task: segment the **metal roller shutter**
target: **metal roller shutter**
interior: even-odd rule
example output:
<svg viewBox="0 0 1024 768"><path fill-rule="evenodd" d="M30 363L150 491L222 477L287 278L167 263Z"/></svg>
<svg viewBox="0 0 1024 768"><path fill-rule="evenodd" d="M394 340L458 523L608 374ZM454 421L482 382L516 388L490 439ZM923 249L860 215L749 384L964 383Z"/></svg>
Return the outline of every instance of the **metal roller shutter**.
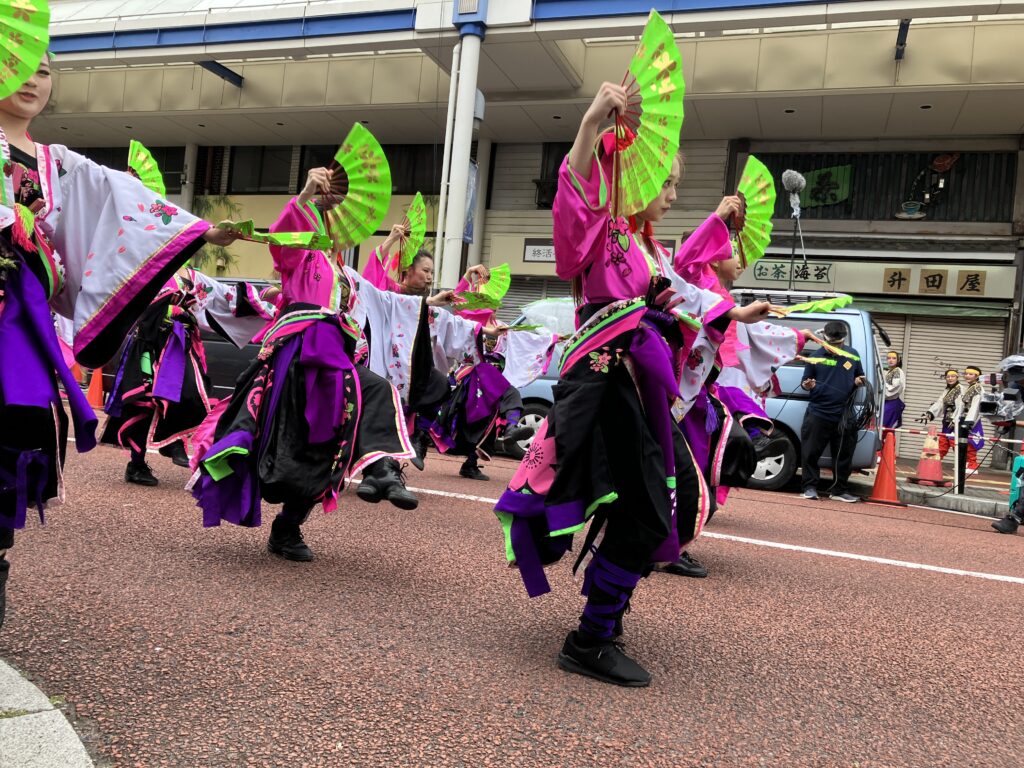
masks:
<svg viewBox="0 0 1024 768"><path fill-rule="evenodd" d="M521 307L531 302L547 298L569 296L571 292L571 284L557 278L520 276L513 277L508 291L497 314L499 319L504 322L511 322L519 316Z"/></svg>
<svg viewBox="0 0 1024 768"><path fill-rule="evenodd" d="M906 408L904 419L906 427L919 426L912 422L938 398L945 386L942 377L947 366L962 371L967 364L980 366L984 374L993 372L1003 356L1006 327L1006 320L992 318L954 319L913 316L905 316L904 365L907 377ZM904 435L900 437L900 455L910 458L919 458L923 437ZM897 349L895 331L899 324L891 320L885 327L890 334ZM992 429L986 426L986 432L991 433ZM987 448L980 456L987 455ZM892 315L893 320L901 316Z"/></svg>

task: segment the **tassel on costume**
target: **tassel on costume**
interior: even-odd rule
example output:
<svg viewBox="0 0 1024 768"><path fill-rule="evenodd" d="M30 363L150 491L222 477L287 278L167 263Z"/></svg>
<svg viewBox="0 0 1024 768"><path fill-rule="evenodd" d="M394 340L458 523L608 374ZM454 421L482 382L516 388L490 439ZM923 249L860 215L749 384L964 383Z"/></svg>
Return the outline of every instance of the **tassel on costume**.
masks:
<svg viewBox="0 0 1024 768"><path fill-rule="evenodd" d="M12 226L12 230L14 243L28 253L37 253L37 248L32 238L35 227L35 218L33 213L26 207L20 204L16 204L14 210L15 216L15 220Z"/></svg>

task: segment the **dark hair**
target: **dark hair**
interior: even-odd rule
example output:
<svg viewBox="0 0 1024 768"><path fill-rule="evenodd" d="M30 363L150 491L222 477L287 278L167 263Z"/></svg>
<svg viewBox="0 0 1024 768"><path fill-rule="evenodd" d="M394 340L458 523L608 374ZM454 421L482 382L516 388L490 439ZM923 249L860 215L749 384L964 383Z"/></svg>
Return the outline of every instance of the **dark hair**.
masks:
<svg viewBox="0 0 1024 768"><path fill-rule="evenodd" d="M846 325L844 323L837 321L828 321L824 328L824 334L826 339L839 341L843 340L847 337L848 333Z"/></svg>
<svg viewBox="0 0 1024 768"><path fill-rule="evenodd" d="M902 367L903 363L903 359L901 354L895 350L888 350L885 356L891 355L895 355L897 358L897 367Z"/></svg>
<svg viewBox="0 0 1024 768"><path fill-rule="evenodd" d="M409 269L415 268L423 259L430 259L433 263L434 259L434 255L428 250L422 247L417 253L409 267Z"/></svg>

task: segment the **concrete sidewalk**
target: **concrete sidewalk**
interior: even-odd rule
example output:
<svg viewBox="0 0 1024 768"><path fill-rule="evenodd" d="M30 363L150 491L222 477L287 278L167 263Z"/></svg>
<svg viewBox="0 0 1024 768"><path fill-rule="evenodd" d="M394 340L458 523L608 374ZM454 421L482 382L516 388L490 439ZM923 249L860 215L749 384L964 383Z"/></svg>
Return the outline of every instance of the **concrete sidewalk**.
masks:
<svg viewBox="0 0 1024 768"><path fill-rule="evenodd" d="M62 712L55 708L47 696L12 667L0 660L0 768L92 768L93 763L77 734Z"/></svg>

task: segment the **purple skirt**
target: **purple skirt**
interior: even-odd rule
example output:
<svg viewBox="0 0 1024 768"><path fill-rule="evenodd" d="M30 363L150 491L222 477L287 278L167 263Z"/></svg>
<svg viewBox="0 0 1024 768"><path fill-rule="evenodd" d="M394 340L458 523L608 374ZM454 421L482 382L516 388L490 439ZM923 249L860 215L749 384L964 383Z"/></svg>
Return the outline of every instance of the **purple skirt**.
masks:
<svg viewBox="0 0 1024 768"><path fill-rule="evenodd" d="M886 400L884 404L882 424L884 428L894 429L902 427L903 422L902 418L905 407L905 403L900 399L895 399L891 400Z"/></svg>

